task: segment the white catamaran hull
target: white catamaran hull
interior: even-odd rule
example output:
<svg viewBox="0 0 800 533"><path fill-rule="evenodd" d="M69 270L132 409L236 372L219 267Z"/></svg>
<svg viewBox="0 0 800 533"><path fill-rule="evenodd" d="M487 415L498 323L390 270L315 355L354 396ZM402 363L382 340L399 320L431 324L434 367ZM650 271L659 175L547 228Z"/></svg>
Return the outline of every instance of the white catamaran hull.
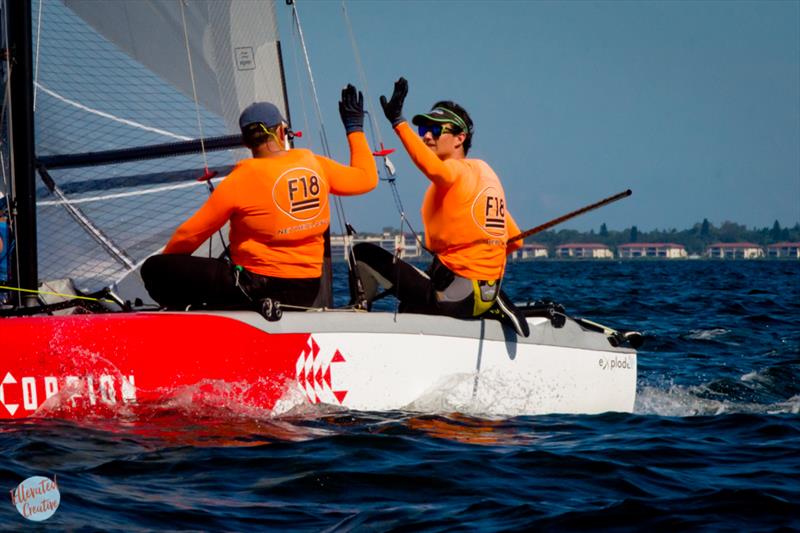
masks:
<svg viewBox="0 0 800 533"><path fill-rule="evenodd" d="M636 351L612 346L604 334L583 329L571 319L557 329L546 318L529 318L531 337L521 338L494 320L460 320L444 317L407 314L338 312L286 313L280 321L269 322L256 312L240 312L122 313L5 319L0 324L0 335L9 341L8 357L0 367L0 418L35 416L83 416L87 411L99 413L129 405L163 402L179 396L200 403L231 399L250 407L279 413L303 403L321 403L361 410L380 411L403 409L426 412L458 411L494 415L527 415L551 413L594 413L633 410L636 390Z"/></svg>

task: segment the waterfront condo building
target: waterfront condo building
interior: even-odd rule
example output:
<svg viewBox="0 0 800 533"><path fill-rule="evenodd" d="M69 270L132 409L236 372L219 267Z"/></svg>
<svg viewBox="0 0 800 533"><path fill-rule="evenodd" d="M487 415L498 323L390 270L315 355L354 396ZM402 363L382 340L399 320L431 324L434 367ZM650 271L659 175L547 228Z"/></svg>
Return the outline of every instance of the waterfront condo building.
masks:
<svg viewBox="0 0 800 533"><path fill-rule="evenodd" d="M522 248L514 251L511 255L511 260L522 260L544 258L549 257L548 249L546 245L535 243L528 244L524 244Z"/></svg>
<svg viewBox="0 0 800 533"><path fill-rule="evenodd" d="M608 246L598 243L570 243L556 247L555 256L559 258L580 258L603 259L611 259L615 256Z"/></svg>
<svg viewBox="0 0 800 533"><path fill-rule="evenodd" d="M688 255L684 246L680 244L670 243L628 243L617 246L618 258L661 258L670 259L687 258Z"/></svg>
<svg viewBox="0 0 800 533"><path fill-rule="evenodd" d="M772 258L789 258L800 259L800 242L782 242L778 243L772 244L767 247L767 257Z"/></svg>
<svg viewBox="0 0 800 533"><path fill-rule="evenodd" d="M715 259L754 259L764 257L764 250L759 245L746 242L739 242L737 243L717 243L710 245L706 248L706 256Z"/></svg>

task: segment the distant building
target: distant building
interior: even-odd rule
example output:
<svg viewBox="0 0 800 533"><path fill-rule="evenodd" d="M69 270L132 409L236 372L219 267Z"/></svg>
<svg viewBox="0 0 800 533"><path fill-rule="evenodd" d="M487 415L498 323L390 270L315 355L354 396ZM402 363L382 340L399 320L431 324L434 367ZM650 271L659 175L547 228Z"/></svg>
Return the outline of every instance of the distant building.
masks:
<svg viewBox="0 0 800 533"><path fill-rule="evenodd" d="M414 235L403 234L399 234L395 236L395 247L401 251L400 258L415 258L420 257L423 253L422 241L423 237L421 234L418 241Z"/></svg>
<svg viewBox="0 0 800 533"><path fill-rule="evenodd" d="M626 243L617 247L618 255L619 258L664 258L668 259L679 258L687 258L688 255L684 246L679 244L671 243Z"/></svg>
<svg viewBox="0 0 800 533"><path fill-rule="evenodd" d="M330 240L331 252L331 256L334 261L346 259L346 243L348 246L351 242L351 238L346 235L331 235Z"/></svg>
<svg viewBox="0 0 800 533"><path fill-rule="evenodd" d="M767 246L767 257L772 258L791 258L800 259L800 242L781 242Z"/></svg>
<svg viewBox="0 0 800 533"><path fill-rule="evenodd" d="M764 250L756 244L744 242L738 243L717 243L710 245L706 248L706 256L710 258L721 259L754 259L764 257Z"/></svg>
<svg viewBox="0 0 800 533"><path fill-rule="evenodd" d="M511 260L521 260L543 258L547 258L549 255L547 246L536 243L529 244L524 244L522 248L514 251L511 255Z"/></svg>
<svg viewBox="0 0 800 533"><path fill-rule="evenodd" d="M571 243L558 246L555 251L555 256L559 258L590 258L599 259L614 258L613 253L607 245L596 243Z"/></svg>
<svg viewBox="0 0 800 533"><path fill-rule="evenodd" d="M422 255L422 245L411 235L383 233L382 235L369 235L352 237L345 235L331 235L331 256L333 260L346 260L346 255L347 246L365 242L374 244L394 254L399 251L399 257L402 259L418 257Z"/></svg>

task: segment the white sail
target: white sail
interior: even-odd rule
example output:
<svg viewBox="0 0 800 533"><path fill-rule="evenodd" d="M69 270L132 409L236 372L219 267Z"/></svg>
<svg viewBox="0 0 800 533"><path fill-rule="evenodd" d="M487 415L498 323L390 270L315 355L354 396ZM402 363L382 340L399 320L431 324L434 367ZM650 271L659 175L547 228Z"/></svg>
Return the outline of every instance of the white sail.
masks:
<svg viewBox="0 0 800 533"><path fill-rule="evenodd" d="M182 3L177 0L143 0L135 2L98 2L91 0L66 0L65 5L131 57L167 81L189 97L193 97L193 78L199 101L204 108L225 118L230 131L236 131L239 111L254 101L263 100L274 102L285 114L286 105L281 77L274 75L280 63L278 31L272 2L197 0ZM187 57L187 41L192 59L191 73Z"/></svg>
<svg viewBox="0 0 800 533"><path fill-rule="evenodd" d="M206 166L220 171L220 176L246 152L235 149L122 162L87 163L65 166L65 157L114 150L135 150L142 147L238 134L238 113L257 99L273 102L288 115L273 2L193 0L145 0L134 2L99 2L84 0L40 0L32 5L33 35L36 155L52 179L52 187L37 186L39 273L41 279L72 278L83 288L96 289L116 281L167 241L169 234L208 197L205 185L196 181Z"/></svg>

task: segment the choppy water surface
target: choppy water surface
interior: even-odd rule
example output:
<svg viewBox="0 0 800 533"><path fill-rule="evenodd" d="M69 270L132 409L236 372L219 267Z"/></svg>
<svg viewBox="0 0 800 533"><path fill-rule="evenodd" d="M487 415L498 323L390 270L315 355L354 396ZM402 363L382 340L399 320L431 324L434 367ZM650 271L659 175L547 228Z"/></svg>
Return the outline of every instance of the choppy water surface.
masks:
<svg viewBox="0 0 800 533"><path fill-rule="evenodd" d="M653 526L673 530L771 530L800 527L800 262L746 261L555 262L512 263L505 290L517 299L554 299L570 312L622 329L638 329L647 336L639 358L638 396L634 414L611 413L594 416L548 416L487 419L470 412L429 415L318 410L274 418L192 408L156 409L131 419L77 423L39 420L0 424L0 489L10 490L30 475L57 475L62 503L53 517L41 524L52 529L117 530L293 530L324 531L587 529L638 530ZM6 499L0 506L0 529L19 530L31 526Z"/></svg>

